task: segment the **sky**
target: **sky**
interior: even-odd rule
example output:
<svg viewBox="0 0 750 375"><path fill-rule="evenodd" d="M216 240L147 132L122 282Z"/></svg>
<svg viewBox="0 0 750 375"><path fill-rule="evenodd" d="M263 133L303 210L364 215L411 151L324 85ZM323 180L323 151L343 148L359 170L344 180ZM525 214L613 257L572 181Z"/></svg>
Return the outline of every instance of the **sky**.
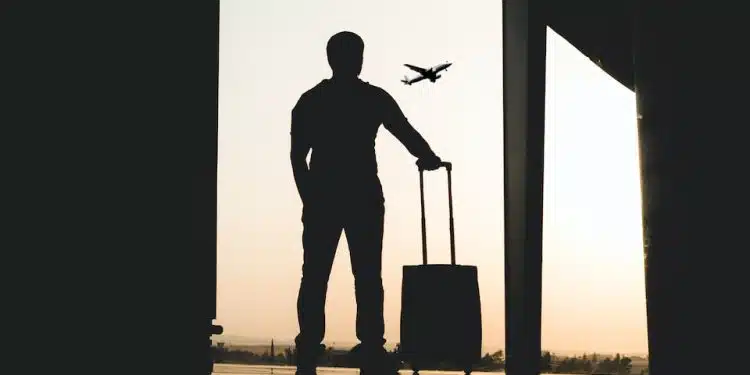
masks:
<svg viewBox="0 0 750 375"><path fill-rule="evenodd" d="M221 1L218 187L218 258L217 323L224 326L226 334L290 341L297 334L296 301L302 263L300 201L295 188L289 158L290 112L301 94L330 75L325 53L326 41L337 32L350 29L365 40L364 63L361 78L390 92L414 126L444 160L453 161L457 263L478 266L483 318L483 344L487 351L504 347L502 84L502 0L474 0L470 8L457 1L395 0L363 1L328 0L308 1L277 0L273 1L225 0ZM548 29L545 162L542 342L544 349L557 351L647 353L646 321L635 97L554 32ZM375 144L386 203L383 273L385 293L386 339L398 343L402 265L421 264L421 248L418 176L412 155L382 127ZM342 235L329 284L326 343L356 342L354 292L346 241ZM449 263L449 252L445 173L425 175L430 262ZM414 76L403 63L427 67L447 61L455 63L435 84L425 81L407 87L398 81L405 75Z"/></svg>

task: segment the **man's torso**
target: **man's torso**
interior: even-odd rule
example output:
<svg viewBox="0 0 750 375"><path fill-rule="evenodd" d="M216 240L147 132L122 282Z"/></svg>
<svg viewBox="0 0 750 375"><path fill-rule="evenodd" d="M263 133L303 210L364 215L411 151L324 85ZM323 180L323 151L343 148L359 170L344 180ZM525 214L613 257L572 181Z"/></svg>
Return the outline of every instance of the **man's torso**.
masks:
<svg viewBox="0 0 750 375"><path fill-rule="evenodd" d="M382 199L382 190L377 174L377 164L375 152L375 141L378 130L383 121L382 90L359 80L352 82L341 83L330 80L325 80L303 95L299 105L304 106L305 133L311 145L312 151L310 158L310 176L316 195L329 196L338 200L348 197L355 198L369 197Z"/></svg>

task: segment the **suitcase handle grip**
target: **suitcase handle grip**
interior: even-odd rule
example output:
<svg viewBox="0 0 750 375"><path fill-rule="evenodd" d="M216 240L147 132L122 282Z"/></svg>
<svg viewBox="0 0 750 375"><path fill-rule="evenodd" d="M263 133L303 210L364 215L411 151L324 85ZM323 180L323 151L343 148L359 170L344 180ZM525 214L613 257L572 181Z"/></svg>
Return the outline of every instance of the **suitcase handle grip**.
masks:
<svg viewBox="0 0 750 375"><path fill-rule="evenodd" d="M448 162L442 162L440 166L445 168L447 173L448 194L449 216L450 249L451 253L451 264L456 265L455 246L454 219L453 214L452 181L452 163ZM419 168L420 189L421 207L421 218L422 240L422 252L423 264L427 266L427 247L426 224L425 204L424 183L424 170Z"/></svg>

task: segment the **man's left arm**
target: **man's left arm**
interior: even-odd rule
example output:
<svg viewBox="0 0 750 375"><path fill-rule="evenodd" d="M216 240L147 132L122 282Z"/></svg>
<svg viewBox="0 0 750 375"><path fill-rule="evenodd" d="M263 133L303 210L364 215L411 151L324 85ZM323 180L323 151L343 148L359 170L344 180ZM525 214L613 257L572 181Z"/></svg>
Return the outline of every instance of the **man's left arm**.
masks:
<svg viewBox="0 0 750 375"><path fill-rule="evenodd" d="M291 122L291 143L290 158L296 186L300 197L303 203L305 202L308 189L309 168L307 162L307 156L311 148L311 144L307 128L309 120L303 108L302 97L292 111Z"/></svg>

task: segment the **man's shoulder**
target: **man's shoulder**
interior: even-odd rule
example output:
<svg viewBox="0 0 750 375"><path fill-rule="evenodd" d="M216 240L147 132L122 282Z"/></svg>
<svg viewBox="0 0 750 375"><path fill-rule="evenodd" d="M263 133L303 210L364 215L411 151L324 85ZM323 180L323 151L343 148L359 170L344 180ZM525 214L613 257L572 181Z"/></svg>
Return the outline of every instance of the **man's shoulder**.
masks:
<svg viewBox="0 0 750 375"><path fill-rule="evenodd" d="M304 106L311 105L315 106L317 102L325 100L331 97L336 97L342 94L341 90L336 90L336 86L328 79L324 79L314 86L303 93L298 100L297 106ZM391 97L389 93L382 88L365 81L361 81L357 86L364 92L366 98L382 103L387 102Z"/></svg>
<svg viewBox="0 0 750 375"><path fill-rule="evenodd" d="M382 88L378 86L365 81L363 81L363 83L365 87L369 94L380 97L386 97L390 96L385 89Z"/></svg>
<svg viewBox="0 0 750 375"><path fill-rule="evenodd" d="M321 95L320 94L328 84L328 80L324 79L309 89L302 93L302 94L298 100L298 103L306 102L312 100L314 100Z"/></svg>
<svg viewBox="0 0 750 375"><path fill-rule="evenodd" d="M367 94L368 100L372 101L377 104L378 107L386 111L390 107L390 103L394 102L393 97L384 89L376 85L371 84L363 81Z"/></svg>

